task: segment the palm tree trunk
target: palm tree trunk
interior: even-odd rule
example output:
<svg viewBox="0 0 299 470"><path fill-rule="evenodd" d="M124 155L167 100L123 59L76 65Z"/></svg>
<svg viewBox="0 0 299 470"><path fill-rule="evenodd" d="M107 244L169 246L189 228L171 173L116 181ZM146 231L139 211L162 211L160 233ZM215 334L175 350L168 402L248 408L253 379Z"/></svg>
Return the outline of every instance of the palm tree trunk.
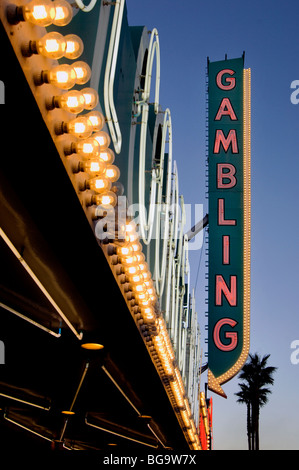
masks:
<svg viewBox="0 0 299 470"><path fill-rule="evenodd" d="M248 402L247 407L247 427L248 445L248 450L251 450L252 447L251 442L251 435L252 433L251 428L252 430L251 421L251 407L250 402Z"/></svg>
<svg viewBox="0 0 299 470"><path fill-rule="evenodd" d="M259 407L257 407L257 411L256 415L257 413L256 420L256 430L255 434L257 435L255 435L256 445L256 450L259 450Z"/></svg>
<svg viewBox="0 0 299 470"><path fill-rule="evenodd" d="M259 408L258 403L254 402L252 408L252 424L253 440L252 438L253 446L253 450L259 450L259 434L258 430L259 424Z"/></svg>

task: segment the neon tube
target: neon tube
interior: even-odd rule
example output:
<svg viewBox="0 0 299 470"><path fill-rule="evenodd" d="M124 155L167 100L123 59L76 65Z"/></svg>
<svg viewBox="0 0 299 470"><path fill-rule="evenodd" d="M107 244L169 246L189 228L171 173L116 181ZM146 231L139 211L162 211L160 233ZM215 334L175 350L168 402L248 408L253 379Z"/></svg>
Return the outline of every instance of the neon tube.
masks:
<svg viewBox="0 0 299 470"><path fill-rule="evenodd" d="M107 122L116 153L120 153L122 145L122 137L114 102L113 91L116 66L119 47L120 36L125 0L116 0L112 26L105 73L104 82L104 102Z"/></svg>
<svg viewBox="0 0 299 470"><path fill-rule="evenodd" d="M165 112L163 125L161 150L160 157L160 161L164 162L166 138L168 132L169 145L167 174L166 193L166 197L164 205L165 209L164 211L165 215L164 231L163 236L163 246L162 265L161 272L159 263L160 259L159 246L160 245L156 244L155 258L156 258L155 268L156 284L157 294L162 295L164 289L166 269L167 257L166 255L169 238L169 221L168 214L170 202L172 167L172 123L170 110L167 108ZM157 201L158 207L162 207L162 200L163 178L164 168L162 168L160 176L158 199ZM161 219L159 216L156 226L156 240L160 240L160 229Z"/></svg>
<svg viewBox="0 0 299 470"><path fill-rule="evenodd" d="M93 9L96 4L97 0L91 0L89 4L90 5L86 5L81 1L83 0L75 0L76 3L78 7L79 8L83 11L85 12L89 12Z"/></svg>
<svg viewBox="0 0 299 470"><path fill-rule="evenodd" d="M149 211L148 220L146 220L145 209L144 191L145 187L145 169L146 147L146 138L148 119L149 106L148 101L150 97L150 92L154 57L156 57L156 72L155 93L154 110L157 115L159 111L160 68L160 49L159 45L158 32L156 28L154 28L151 34L145 77L145 81L144 90L142 94L142 101L136 103L138 106L137 116L139 116L142 108L139 154L139 200L140 224L141 234L143 241L147 246L150 242L152 237L152 232L154 224L155 210L156 189L157 179L156 170L152 168L152 173L151 188L150 192L151 196L149 207Z"/></svg>

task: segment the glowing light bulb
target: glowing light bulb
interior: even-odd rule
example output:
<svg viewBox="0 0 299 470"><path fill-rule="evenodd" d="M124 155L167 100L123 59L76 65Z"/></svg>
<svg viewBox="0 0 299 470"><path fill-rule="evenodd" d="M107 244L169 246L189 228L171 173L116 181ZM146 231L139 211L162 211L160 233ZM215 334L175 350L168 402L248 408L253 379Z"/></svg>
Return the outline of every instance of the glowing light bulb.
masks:
<svg viewBox="0 0 299 470"><path fill-rule="evenodd" d="M120 171L118 167L114 165L107 165L106 170L106 177L112 182L114 182L118 180L120 175Z"/></svg>
<svg viewBox="0 0 299 470"><path fill-rule="evenodd" d="M90 122L86 117L82 116L81 117L74 118L76 119L70 121L67 125L68 133L70 133L78 137L79 138L88 138L92 133L92 128L90 124Z"/></svg>
<svg viewBox="0 0 299 470"><path fill-rule="evenodd" d="M92 158L94 159L90 159L87 161L81 162L79 166L81 171L85 172L92 176L105 175L103 175L106 166L104 162L101 161L97 158Z"/></svg>
<svg viewBox="0 0 299 470"><path fill-rule="evenodd" d="M56 32L51 32L46 34L41 38L35 41L30 41L29 44L24 44L22 47L22 51L23 55L28 56L32 54L39 54L45 57L56 59L63 57L66 47L66 43L64 37L60 33Z"/></svg>
<svg viewBox="0 0 299 470"><path fill-rule="evenodd" d="M26 5L22 7L22 11L24 20L37 25L42 26L48 26L53 23L55 16L55 8L53 2L49 0L32 0Z"/></svg>
<svg viewBox="0 0 299 470"><path fill-rule="evenodd" d="M140 242L136 241L132 243L132 247L134 252L141 252L142 250L142 246Z"/></svg>
<svg viewBox="0 0 299 470"><path fill-rule="evenodd" d="M153 299L155 298L155 291L154 287L151 287L147 285L147 282L145 282L146 288L147 288L147 292L152 300Z"/></svg>
<svg viewBox="0 0 299 470"><path fill-rule="evenodd" d="M130 245L127 245L123 246L118 246L116 249L116 253L120 258L130 256L134 255L133 254L132 246L131 248Z"/></svg>
<svg viewBox="0 0 299 470"><path fill-rule="evenodd" d="M145 262L145 255L142 253L136 252L135 254L137 258L138 262L143 263Z"/></svg>
<svg viewBox="0 0 299 470"><path fill-rule="evenodd" d="M75 71L76 75L76 83L79 84L84 84L88 82L91 76L91 70L88 64L82 61L78 61L73 64L72 63L72 67Z"/></svg>
<svg viewBox="0 0 299 470"><path fill-rule="evenodd" d="M114 192L110 191L107 191L107 192L100 194L94 195L92 198L92 203L98 205L96 206L101 206L104 208L108 206L110 206L115 207L115 206L117 202L117 197Z"/></svg>
<svg viewBox="0 0 299 470"><path fill-rule="evenodd" d="M150 301L146 299L147 300L142 300L138 299L138 303L140 307L149 307L151 306L151 302Z"/></svg>
<svg viewBox="0 0 299 470"><path fill-rule="evenodd" d="M61 95L53 97L52 101L46 103L48 109L54 109L54 107L61 108L73 114L77 114L84 110L85 101L83 95L77 90L73 90Z"/></svg>
<svg viewBox="0 0 299 470"><path fill-rule="evenodd" d="M152 294L149 294L149 298L151 303L154 304L156 303L158 299L156 293Z"/></svg>
<svg viewBox="0 0 299 470"><path fill-rule="evenodd" d="M65 36L66 46L66 48L64 56L69 59L76 59L82 55L84 49L84 45L82 39L78 36L74 34L70 34Z"/></svg>
<svg viewBox="0 0 299 470"><path fill-rule="evenodd" d="M149 299L149 296L147 292L145 291L137 291L135 292L134 293L135 298L138 302L139 300L141 301L145 301Z"/></svg>
<svg viewBox="0 0 299 470"><path fill-rule="evenodd" d="M113 163L115 159L115 155L113 151L111 149L107 149L105 150L101 150L99 157L108 165Z"/></svg>
<svg viewBox="0 0 299 470"><path fill-rule="evenodd" d="M78 117L73 119L68 122L63 122L57 125L55 128L57 134L68 133L77 137L80 139L83 138L88 138L92 133L92 127L90 122L88 118L84 116L80 116Z"/></svg>
<svg viewBox="0 0 299 470"><path fill-rule="evenodd" d="M126 234L125 239L125 241L130 242L132 242L138 239L139 238L137 233L135 232L136 233Z"/></svg>
<svg viewBox="0 0 299 470"><path fill-rule="evenodd" d="M105 121L105 119L102 113L98 111L94 110L86 114L87 119L88 118L92 125L93 132L100 131L104 125Z"/></svg>
<svg viewBox="0 0 299 470"><path fill-rule="evenodd" d="M132 233L136 231L136 226L134 222L128 222L126 225L126 232L128 233Z"/></svg>
<svg viewBox="0 0 299 470"><path fill-rule="evenodd" d="M139 266L136 264L134 265L127 265L123 266L123 270L126 275L127 273L127 276L131 277L131 276L140 274Z"/></svg>
<svg viewBox="0 0 299 470"><path fill-rule="evenodd" d="M143 279L143 275L138 272L136 273L135 273L129 276L130 280L130 283L135 284L137 284L142 283Z"/></svg>
<svg viewBox="0 0 299 470"><path fill-rule="evenodd" d="M79 141L74 144L73 144L76 150L76 153L80 154L85 158L90 158L98 156L100 149L97 141L91 137L90 138Z"/></svg>
<svg viewBox="0 0 299 470"><path fill-rule="evenodd" d="M151 307L141 307L141 313L144 319L148 321L153 321L155 318L155 312L153 308Z"/></svg>
<svg viewBox="0 0 299 470"><path fill-rule="evenodd" d="M46 83L50 83L61 89L70 89L75 85L76 81L76 75L75 71L71 66L66 64L62 64L57 66L50 70L42 71L40 76L36 78L35 83L38 84Z"/></svg>
<svg viewBox="0 0 299 470"><path fill-rule="evenodd" d="M131 242L131 243L137 240L138 240L138 235L136 230L136 226L134 222L133 221L126 223L125 232L125 241L127 242Z"/></svg>
<svg viewBox="0 0 299 470"><path fill-rule="evenodd" d="M98 93L92 88L85 88L80 92L83 94L85 101L85 109L94 109L97 104L99 100Z"/></svg>
<svg viewBox="0 0 299 470"><path fill-rule="evenodd" d="M127 266L132 265L130 266L137 265L137 258L135 256L131 255L132 256L128 255L130 256L122 256L121 260L123 264Z"/></svg>
<svg viewBox="0 0 299 470"><path fill-rule="evenodd" d="M87 181L87 185L88 189L92 190L99 193L104 192L105 192L110 189L111 184L106 178L96 177Z"/></svg>
<svg viewBox="0 0 299 470"><path fill-rule="evenodd" d="M139 283L134 284L132 287L133 292L136 293L146 293L146 287L144 283L143 282L139 282Z"/></svg>
<svg viewBox="0 0 299 470"><path fill-rule="evenodd" d="M147 271L148 270L148 266L146 262L141 263L140 261L139 264L139 268L141 272ZM137 261L138 263L138 260Z"/></svg>
<svg viewBox="0 0 299 470"><path fill-rule="evenodd" d="M69 24L73 17L73 13L71 5L65 0L54 0L53 5L54 3L55 11L55 16L53 20L53 24L57 26L64 26L68 24Z"/></svg>
<svg viewBox="0 0 299 470"><path fill-rule="evenodd" d="M149 282L147 281L151 280L151 275L150 271L143 271L143 278L145 282Z"/></svg>
<svg viewBox="0 0 299 470"><path fill-rule="evenodd" d="M101 150L106 150L110 144L111 140L109 136L106 132L102 131L101 131L94 133L94 138L98 141L101 148Z"/></svg>

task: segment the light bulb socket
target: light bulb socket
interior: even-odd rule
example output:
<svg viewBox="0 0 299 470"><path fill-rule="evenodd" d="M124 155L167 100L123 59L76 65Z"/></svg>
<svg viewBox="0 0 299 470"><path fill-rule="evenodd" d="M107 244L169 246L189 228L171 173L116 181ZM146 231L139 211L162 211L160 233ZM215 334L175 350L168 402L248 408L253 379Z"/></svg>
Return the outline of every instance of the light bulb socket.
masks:
<svg viewBox="0 0 299 470"><path fill-rule="evenodd" d="M39 73L35 73L33 77L34 83L36 86L40 86L46 83L49 83L48 76L48 72L46 71L42 71Z"/></svg>
<svg viewBox="0 0 299 470"><path fill-rule="evenodd" d="M77 174L81 172L80 171L79 166L80 162L77 155L75 155L75 154L68 158L70 164L71 170L73 174ZM91 204L86 204L86 206L90 205Z"/></svg>
<svg viewBox="0 0 299 470"><path fill-rule="evenodd" d="M120 264L122 273L124 273L125 275L126 272L123 266ZM116 256L117 256L117 255L116 254Z"/></svg>
<svg viewBox="0 0 299 470"><path fill-rule="evenodd" d="M6 9L6 16L7 20L11 25L15 25L22 21L24 21L23 8L22 6L18 6L11 4L9 4Z"/></svg>
<svg viewBox="0 0 299 470"><path fill-rule="evenodd" d="M97 220L102 218L94 208L91 208L90 210L89 208L92 220L96 221Z"/></svg>
<svg viewBox="0 0 299 470"><path fill-rule="evenodd" d="M56 135L61 135L67 132L67 122L66 124L63 120L62 122L56 122L54 126L54 131Z"/></svg>
<svg viewBox="0 0 299 470"><path fill-rule="evenodd" d="M64 152L66 156L70 155L74 153L76 153L76 144L73 142L71 142L66 145L65 144L64 151ZM86 185L84 188L85 191L86 187Z"/></svg>
<svg viewBox="0 0 299 470"><path fill-rule="evenodd" d="M116 266L120 263L118 263L118 259L117 255L113 255L111 258L111 264L115 266ZM118 276L121 272L122 271L118 270L117 274Z"/></svg>
<svg viewBox="0 0 299 470"><path fill-rule="evenodd" d="M116 254L116 247L114 245L110 244L107 248L107 252L108 256L112 256Z"/></svg>
<svg viewBox="0 0 299 470"><path fill-rule="evenodd" d="M137 303L135 298L132 297L130 293L128 295L127 293L128 299L129 303L130 301L130 306L133 311L134 314L134 307L137 307L138 309L138 303ZM130 295L130 299L129 297ZM136 312L136 309L135 310Z"/></svg>
<svg viewBox="0 0 299 470"><path fill-rule="evenodd" d="M31 41L27 42L24 42L21 47L21 52L24 58L25 57L30 57L34 54L38 54L37 48L36 45L37 44L36 41L29 40Z"/></svg>
<svg viewBox="0 0 299 470"><path fill-rule="evenodd" d="M84 163L80 161L78 165L78 171L83 172L85 171L84 167Z"/></svg>
<svg viewBox="0 0 299 470"><path fill-rule="evenodd" d="M41 72L34 74L33 79L34 83L36 86L40 86L44 84L44 83L48 83L47 81L47 77L44 72L43 69Z"/></svg>
<svg viewBox="0 0 299 470"><path fill-rule="evenodd" d="M64 155L72 155L70 154L74 153L74 143L72 142L66 145L65 146L63 150L64 150Z"/></svg>
<svg viewBox="0 0 299 470"><path fill-rule="evenodd" d="M118 282L119 280L120 284L124 285L125 289L126 289L127 281L126 276L124 274L120 274L118 277ZM127 292L126 290L124 291ZM130 293L129 290L128 292Z"/></svg>
<svg viewBox="0 0 299 470"><path fill-rule="evenodd" d="M53 96L53 97L46 99L45 104L47 110L49 111L54 110L54 109L59 107L58 97Z"/></svg>
<svg viewBox="0 0 299 470"><path fill-rule="evenodd" d="M128 282L124 282L123 287L124 292L130 296L130 299L135 298L131 296L132 291L131 288L130 284Z"/></svg>
<svg viewBox="0 0 299 470"><path fill-rule="evenodd" d="M121 268L122 267L118 264L114 264L115 268L115 272L117 276L122 276L123 274Z"/></svg>

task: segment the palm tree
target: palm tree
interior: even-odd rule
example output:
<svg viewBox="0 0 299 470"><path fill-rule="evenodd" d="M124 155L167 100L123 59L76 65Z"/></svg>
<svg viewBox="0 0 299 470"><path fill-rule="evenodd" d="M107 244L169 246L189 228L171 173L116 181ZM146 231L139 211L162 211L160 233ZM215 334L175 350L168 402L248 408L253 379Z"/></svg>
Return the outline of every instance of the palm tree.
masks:
<svg viewBox="0 0 299 470"><path fill-rule="evenodd" d="M246 404L247 408L247 423L248 445L249 450L259 450L259 420L260 408L264 406L268 401L268 395L273 392L265 385L273 385L274 381L272 374L276 371L276 367L267 366L267 362L271 354L269 354L261 358L256 353L253 355L249 354L249 359L243 367L239 376L244 382L239 384L241 391L235 394L238 398L237 403Z"/></svg>

